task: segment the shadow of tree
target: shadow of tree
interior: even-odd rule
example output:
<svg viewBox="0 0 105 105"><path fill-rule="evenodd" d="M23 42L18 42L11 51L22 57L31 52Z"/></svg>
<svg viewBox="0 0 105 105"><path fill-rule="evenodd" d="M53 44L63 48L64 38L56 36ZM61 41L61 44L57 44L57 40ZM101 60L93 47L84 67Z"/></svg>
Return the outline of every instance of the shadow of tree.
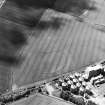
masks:
<svg viewBox="0 0 105 105"><path fill-rule="evenodd" d="M23 25L24 25L30 29L35 27L37 24L39 20L40 19L36 19L35 17L30 17L26 18L22 18L22 21Z"/></svg>
<svg viewBox="0 0 105 105"><path fill-rule="evenodd" d="M12 65L16 65L19 64L20 60L18 59L17 58L17 57L10 56L6 55L0 55L0 62L3 64L10 65L14 66Z"/></svg>
<svg viewBox="0 0 105 105"><path fill-rule="evenodd" d="M23 46L27 44L27 40L25 35L22 31L22 30L18 28L13 24L12 25L14 26L12 26L8 23L2 22L4 23L0 22L1 23L0 26L0 62L4 64L12 65L16 65L19 64L20 60L21 62L21 56L17 54L18 50L20 50Z"/></svg>
<svg viewBox="0 0 105 105"><path fill-rule="evenodd" d="M13 29L11 30L10 31L11 36L10 40L11 44L16 48L21 48L22 46L27 44L27 43L26 39L27 41L25 34L19 30L17 29Z"/></svg>

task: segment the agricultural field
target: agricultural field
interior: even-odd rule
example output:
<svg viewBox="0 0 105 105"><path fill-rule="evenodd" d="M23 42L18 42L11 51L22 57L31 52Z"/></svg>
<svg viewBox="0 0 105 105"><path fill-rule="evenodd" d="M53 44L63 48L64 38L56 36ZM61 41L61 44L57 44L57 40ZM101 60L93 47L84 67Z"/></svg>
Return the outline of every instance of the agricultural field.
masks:
<svg viewBox="0 0 105 105"><path fill-rule="evenodd" d="M35 24L32 25L32 27L27 23L23 22L22 19L24 20L33 15L30 11L26 12L27 11L20 13L21 10L16 8L17 9L12 9L12 7L7 7L5 3L5 6L0 11L0 20L3 20L11 22L17 26L22 29L27 38L27 44L23 47L17 51L17 55L21 55L23 59L22 60L21 64L20 64L16 66L9 66L5 67L5 66L1 67L0 72L0 77L3 81L1 83L4 89L3 91L10 89L11 82L12 80L12 84L17 84L17 86L21 86L31 84L35 82L53 77L61 74L64 73L75 71L80 71L82 67L84 67L90 64L92 64L105 58L105 46L104 48L105 40L104 42L105 36L105 31L104 27L105 23L105 11L104 13L105 7L105 2L101 0L102 2L97 2L98 10L94 12L89 12L84 16L83 14L82 18L84 18L83 22L79 21L78 17L76 20L72 17L66 18L62 17L57 17L55 16L56 12L41 9L40 15L37 9L33 14L38 13L38 20L36 19L38 22L35 21ZM41 98L45 104L50 103L46 101L48 97L44 100L45 96L41 96L39 95L32 98L32 104L30 101L31 99L28 100L23 102L23 101L19 103L23 103L20 105L25 105L30 103L30 105L36 105L41 104L43 103L39 103ZM10 12L9 11L8 16L6 16L8 8ZM7 82L8 87L4 84L4 80L6 84ZM12 73L12 77L10 78L10 77L11 71ZM54 100L52 98L51 101L58 102ZM60 102L56 103L59 104L64 105ZM6 77L11 79L9 79L5 79L5 76ZM26 25L30 27L28 27L24 26ZM19 104L17 102L16 105L18 105ZM33 8L31 11L34 11ZM13 14L9 14L11 13L15 13ZM53 105L53 103L50 104Z"/></svg>
<svg viewBox="0 0 105 105"><path fill-rule="evenodd" d="M40 22L39 23L32 33L32 37L30 37L28 46L26 46L25 50L21 53L25 56L26 54L26 58L25 60L20 68L17 68L16 72L14 72L14 83L18 84L19 85L28 84L37 81L49 78L53 76L61 74L65 72L69 72L74 70L78 70L82 67L103 59L105 55L104 54L104 32L100 31L100 27L95 26L97 25L90 24L93 22L88 23L84 22L79 22L79 21L72 19L68 19L70 20L60 18L60 19L52 16L54 16L52 12L51 13L47 11L46 11L41 18ZM47 24L46 25L42 24L42 21L46 21L49 20ZM58 27L54 28L53 27L56 23ZM39 27L43 28L44 26L44 29L38 30ZM55 18L57 19L55 23L54 24Z"/></svg>

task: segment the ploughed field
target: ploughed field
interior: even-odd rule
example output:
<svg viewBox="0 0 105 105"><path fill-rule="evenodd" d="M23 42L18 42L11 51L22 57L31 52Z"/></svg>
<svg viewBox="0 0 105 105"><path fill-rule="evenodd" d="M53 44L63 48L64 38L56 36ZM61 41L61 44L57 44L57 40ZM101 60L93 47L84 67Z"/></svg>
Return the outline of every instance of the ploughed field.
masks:
<svg viewBox="0 0 105 105"><path fill-rule="evenodd" d="M26 47L21 53L26 57L21 67L16 68L12 68L15 69L14 76L14 83L15 83L20 86L26 84L24 85L37 81L49 78L63 73L77 70L83 66L85 66L100 60L104 58L104 32L105 31L101 31L99 25L93 25L91 21L91 19L89 24L85 22L80 22L76 20L72 19L68 19L70 20L54 17L54 13L46 11L42 16L40 21L32 33L32 37L30 37L29 42L29 43ZM48 22L43 30L38 30L39 27L44 27L44 24L42 24L41 20L48 21ZM54 26L55 23L57 24L57 27ZM100 26L103 28L105 27Z"/></svg>
<svg viewBox="0 0 105 105"><path fill-rule="evenodd" d="M30 27L30 24L26 23L26 24L21 20L24 19L28 20L27 19L26 17L34 15L30 13L30 14L25 11L24 10L21 14L19 9L11 9L12 7L6 7L6 3L2 10L0 10L1 14L0 15L0 20L7 24L12 23L11 25L6 25L9 27L16 23L16 27L17 26L22 29L22 30L28 37L28 42L25 46L21 48L21 52L20 50L17 55L19 55L23 56L22 64L18 66L7 66L1 67L1 71L0 76L2 79L1 84L1 90L6 91L6 90L11 88L10 83L11 85L11 79L9 79L12 71L12 84L16 84L20 87L21 86L30 84L41 80L50 78L59 75L63 73L74 71L79 71L81 67L91 64L104 58L105 56L105 50L104 43L105 45L104 37L105 39L104 31L105 33L104 24L105 24L104 19L105 16L104 11L105 4L102 0L102 4L101 1L98 6L99 6L99 11L91 12L90 11L86 17L84 17L89 23L76 20L73 18L66 19L61 17L55 17L55 12L50 11L46 11L42 9L40 15L38 14L38 19L40 20L38 24L34 23L36 24L31 25L33 26L35 25L35 27L28 28L24 25L29 25ZM8 8L10 12L8 14L11 16L6 16L7 12ZM34 11L33 9L31 10L30 8L30 11ZM38 12L36 9L35 13ZM3 83L8 83L6 87L6 84ZM13 13L15 14L10 14Z"/></svg>

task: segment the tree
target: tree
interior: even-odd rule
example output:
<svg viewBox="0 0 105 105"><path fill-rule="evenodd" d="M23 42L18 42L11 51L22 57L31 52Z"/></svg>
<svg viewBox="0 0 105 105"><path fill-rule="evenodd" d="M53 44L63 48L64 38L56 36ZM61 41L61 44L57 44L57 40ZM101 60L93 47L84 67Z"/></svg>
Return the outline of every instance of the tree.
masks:
<svg viewBox="0 0 105 105"><path fill-rule="evenodd" d="M62 91L60 97L64 99L64 100L68 100L69 99L69 95L72 94L68 91Z"/></svg>

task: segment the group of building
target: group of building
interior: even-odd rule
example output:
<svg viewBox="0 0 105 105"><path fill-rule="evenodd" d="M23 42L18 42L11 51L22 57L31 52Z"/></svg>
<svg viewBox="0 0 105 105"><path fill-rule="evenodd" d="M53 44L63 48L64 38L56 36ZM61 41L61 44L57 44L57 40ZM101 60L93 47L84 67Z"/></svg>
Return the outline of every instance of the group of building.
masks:
<svg viewBox="0 0 105 105"><path fill-rule="evenodd" d="M104 83L105 83L105 72L104 67L100 64L97 64L89 66L82 72L84 73L78 73L76 72L72 74L66 75L57 79L56 79L53 81L54 87L60 90L61 91L60 98L63 98L64 100L72 102L77 105L96 105L94 101L93 103L90 99L90 97L96 98L94 97L96 97L94 93L91 89L91 86L96 87L94 86L99 86Z"/></svg>
<svg viewBox="0 0 105 105"><path fill-rule="evenodd" d="M91 89L88 83L90 82L92 86L93 85L94 86L98 84L99 85L103 83L105 83L105 73L104 69L102 65L96 64L97 65L89 66L81 73L76 72L74 73L62 76L53 80L48 83L47 82L37 87L34 85L29 87L19 88L15 86L13 87L15 87L11 92L0 96L0 101L2 104L0 105L4 105L8 103L11 103L22 98L28 97L32 94L39 93L47 95L53 95L54 89L56 89L60 90L60 93L59 98L63 98L64 100L69 101L77 105L97 105L89 99L91 98L89 97L95 97L95 95L93 91L91 91Z"/></svg>
<svg viewBox="0 0 105 105"><path fill-rule="evenodd" d="M94 95L90 89L86 81L85 80L84 76L83 78L82 75L79 73L73 73L75 74L71 74L68 76L63 78L59 78L59 79L55 81L55 87L59 89L61 89L61 91L70 91L72 94L82 96L88 98L87 96L91 96Z"/></svg>

